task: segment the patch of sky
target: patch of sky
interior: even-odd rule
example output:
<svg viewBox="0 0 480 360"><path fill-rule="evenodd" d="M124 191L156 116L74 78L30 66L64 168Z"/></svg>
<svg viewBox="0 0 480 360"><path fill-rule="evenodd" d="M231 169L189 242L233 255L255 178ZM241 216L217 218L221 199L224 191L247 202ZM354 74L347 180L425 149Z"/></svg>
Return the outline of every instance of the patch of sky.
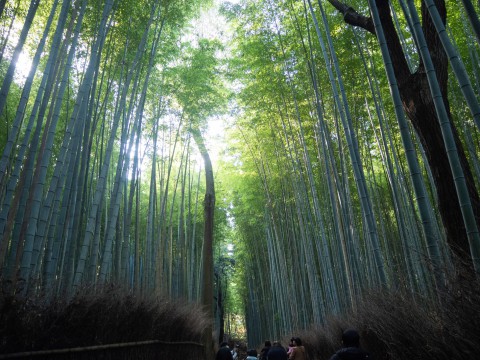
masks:
<svg viewBox="0 0 480 360"><path fill-rule="evenodd" d="M213 6L202 11L200 16L192 21L189 31L183 36L182 41L187 41L194 44L200 39L204 38L220 41L225 47L222 52L217 53L217 56L225 58L229 56L228 44L231 38L231 34L227 21L220 11L220 7L225 4L239 4L245 0L232 0L228 1L218 0L214 0ZM218 162L219 158L225 147L225 135L227 130L234 121L236 104L233 103L229 105L231 109L228 113L220 115L214 116L208 119L208 124L205 136L206 143L212 163L215 167ZM234 93L240 91L241 85L234 81L228 85Z"/></svg>

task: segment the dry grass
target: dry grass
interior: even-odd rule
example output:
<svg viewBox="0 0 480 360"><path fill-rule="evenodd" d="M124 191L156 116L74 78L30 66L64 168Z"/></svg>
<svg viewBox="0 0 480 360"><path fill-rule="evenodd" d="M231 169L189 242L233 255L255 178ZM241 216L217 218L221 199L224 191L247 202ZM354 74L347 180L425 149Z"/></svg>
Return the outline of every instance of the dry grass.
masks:
<svg viewBox="0 0 480 360"><path fill-rule="evenodd" d="M180 301L155 298L137 297L117 287L110 286L95 294L86 290L67 301L59 298L47 302L41 298L20 301L12 298L3 298L0 304L0 353L7 353L67 348L149 340L202 342L202 333L207 325L207 319L204 313L197 305Z"/></svg>
<svg viewBox="0 0 480 360"><path fill-rule="evenodd" d="M348 328L356 328L361 336L361 346L372 354L375 359L407 360L418 359L440 360L475 359L480 343L480 284L479 279L457 276L441 294L437 303L418 295L412 296L400 291L393 292L379 291L368 293L353 312L348 315L330 318L323 327L301 331L284 338L284 344L293 335L299 336L303 341L311 360L328 359L341 345L341 333Z"/></svg>
<svg viewBox="0 0 480 360"><path fill-rule="evenodd" d="M341 333L348 328L356 328L361 334L361 346L371 353L376 360L388 359L395 360L429 359L436 360L474 359L480 342L480 281L473 276L464 276L469 272L461 272L462 276L457 275L441 293L437 302L420 295L415 296L401 291L372 291L347 315L328 318L324 326L289 334L282 340L285 346L292 335L301 337L311 360L327 360L341 345L340 341ZM83 291L70 300L57 299L47 302L41 298L19 301L12 298L0 298L0 353L6 353L65 348L150 340L202 342L202 334L207 325L205 314L194 304L150 297L138 297L111 285L98 292ZM167 358L183 360L184 355L173 354Z"/></svg>

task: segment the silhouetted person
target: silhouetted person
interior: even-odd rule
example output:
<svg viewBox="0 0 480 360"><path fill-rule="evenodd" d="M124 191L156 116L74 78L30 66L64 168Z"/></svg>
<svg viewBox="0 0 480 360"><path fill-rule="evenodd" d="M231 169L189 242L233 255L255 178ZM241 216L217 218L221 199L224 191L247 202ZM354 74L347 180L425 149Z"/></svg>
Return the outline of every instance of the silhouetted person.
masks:
<svg viewBox="0 0 480 360"><path fill-rule="evenodd" d="M287 360L288 358L287 352L280 342L276 341L275 341L268 351L267 358L269 360Z"/></svg>
<svg viewBox="0 0 480 360"><path fill-rule="evenodd" d="M264 344L264 346L261 350L260 355L260 360L266 360L268 355L268 353L272 345L270 341L268 340L266 340Z"/></svg>
<svg viewBox="0 0 480 360"><path fill-rule="evenodd" d="M247 351L247 356L246 360L257 360L257 350L255 349L251 349Z"/></svg>
<svg viewBox="0 0 480 360"><path fill-rule="evenodd" d="M367 352L360 348L359 344L360 338L359 333L353 329L349 329L343 332L342 337L343 348L337 351L329 360L359 360L372 359Z"/></svg>
<svg viewBox="0 0 480 360"><path fill-rule="evenodd" d="M229 348L232 355L233 360L236 360L238 356L238 354L236 350L235 343L233 340L229 340L228 345Z"/></svg>
<svg viewBox="0 0 480 360"><path fill-rule="evenodd" d="M215 360L233 360L233 357L230 348L229 349L228 343L224 342L220 345L220 347L216 355Z"/></svg>

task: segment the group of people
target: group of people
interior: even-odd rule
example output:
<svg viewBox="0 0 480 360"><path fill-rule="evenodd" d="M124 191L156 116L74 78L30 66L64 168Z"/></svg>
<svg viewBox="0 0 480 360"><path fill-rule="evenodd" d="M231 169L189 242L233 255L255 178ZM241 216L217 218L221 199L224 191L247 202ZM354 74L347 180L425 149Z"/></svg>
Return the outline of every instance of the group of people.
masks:
<svg viewBox="0 0 480 360"><path fill-rule="evenodd" d="M259 355L256 349L248 349L246 360L307 360L305 349L300 338L296 337L292 337L287 348L283 347L279 341L271 342L267 340L264 345ZM360 337L358 332L353 329L349 329L343 332L342 337L343 347L336 352L329 360L370 360L371 358L367 352L360 348ZM222 343L216 357L216 360L236 360L237 354L234 348L229 347L227 343Z"/></svg>
<svg viewBox="0 0 480 360"><path fill-rule="evenodd" d="M278 341L273 342L273 344L269 341L265 341L265 346L261 349L259 360L306 360L305 349L300 338L298 337L292 337L289 344L287 348L284 348L280 342Z"/></svg>

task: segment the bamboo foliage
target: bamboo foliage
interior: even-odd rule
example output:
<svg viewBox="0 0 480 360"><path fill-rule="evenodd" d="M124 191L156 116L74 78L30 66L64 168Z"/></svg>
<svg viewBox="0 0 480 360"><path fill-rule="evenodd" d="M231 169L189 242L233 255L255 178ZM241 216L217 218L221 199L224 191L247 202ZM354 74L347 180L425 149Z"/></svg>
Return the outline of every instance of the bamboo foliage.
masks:
<svg viewBox="0 0 480 360"><path fill-rule="evenodd" d="M262 193L260 205L246 216L243 209L248 195L236 196L235 218L244 242L261 250L261 262L250 260L253 269L246 274L250 293L246 295L247 327L254 335L248 340L256 343L314 323L322 323L325 315L351 308L366 289L382 285L388 287L405 286L413 292L420 291L434 297L445 281L444 272L451 264L444 233L436 215L437 199L432 193L432 175L425 163L424 153L406 120L397 82L379 21L374 15L375 0L368 4L373 18L364 18L364 26L377 36L382 52L374 51L375 41L354 28L350 29L340 23L331 7L309 0L302 2L284 1L280 2L260 1L225 8L235 29L234 54L243 59L234 63L242 85L237 93L241 109L231 136L231 140L241 137L244 144L231 147L232 154L245 160L236 174L246 181L254 172L256 181L250 181L251 191L238 184L238 190ZM411 71L415 71L417 53L407 31L399 33ZM393 3L391 9L398 28L414 26L415 22L408 16L396 13ZM359 15L341 2L331 1L353 24L361 23L360 15L354 22L348 16ZM267 229L263 235L252 231L252 223ZM271 288L263 292L254 285ZM474 160L478 156L469 151ZM281 317L288 312L288 320Z"/></svg>
<svg viewBox="0 0 480 360"><path fill-rule="evenodd" d="M32 2L21 35L16 54L1 51L10 57L10 69L3 72L3 121L9 119L16 101L15 120L2 147L1 170L1 278L11 294L26 296L42 293L53 295L60 293L71 294L81 286L101 286L111 282L135 289L138 293L155 291L160 294L200 300L198 284L201 253L198 227L203 227L197 197L204 185L196 168L190 141L184 134L182 117L174 106L175 99L165 79L166 69L178 52L174 44L181 34L177 21L185 22L200 9L201 2L192 2L186 6L170 2L144 1L145 7L111 1L95 3L85 0L74 2ZM13 75L21 47L31 47L30 28L36 30L44 22L43 32L29 75L23 84L18 85ZM49 56L42 60L41 54L49 45ZM14 90L21 86L23 94L17 98ZM42 10L40 17L33 17L37 8ZM46 13L48 22L41 17Z"/></svg>

